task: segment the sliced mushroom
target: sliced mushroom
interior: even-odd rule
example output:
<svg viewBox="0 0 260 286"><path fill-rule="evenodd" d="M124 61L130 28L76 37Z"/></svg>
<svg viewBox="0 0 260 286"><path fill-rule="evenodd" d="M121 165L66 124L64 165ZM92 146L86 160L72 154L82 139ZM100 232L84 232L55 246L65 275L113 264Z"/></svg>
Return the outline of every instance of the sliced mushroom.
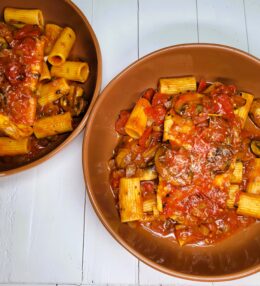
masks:
<svg viewBox="0 0 260 286"><path fill-rule="evenodd" d="M65 111L70 111L73 116L78 116L84 111L87 104L87 102L84 96L84 91L81 87L77 86L70 86L70 91L68 95L64 96L60 99L60 104Z"/></svg>
<svg viewBox="0 0 260 286"><path fill-rule="evenodd" d="M260 157L260 141L258 140L252 140L250 145L252 153L258 157Z"/></svg>

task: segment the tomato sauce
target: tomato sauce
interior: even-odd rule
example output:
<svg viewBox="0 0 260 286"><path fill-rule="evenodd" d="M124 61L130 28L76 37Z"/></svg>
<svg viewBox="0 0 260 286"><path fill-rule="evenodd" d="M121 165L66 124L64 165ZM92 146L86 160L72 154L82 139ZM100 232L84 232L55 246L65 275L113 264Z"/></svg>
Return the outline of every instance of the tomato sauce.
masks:
<svg viewBox="0 0 260 286"><path fill-rule="evenodd" d="M125 114L121 112L116 124L116 129L122 136L112 159L110 178L111 186L117 202L120 177L125 177L129 166L137 171L131 173L130 177L138 176L138 171L153 165L161 179L141 182L142 200L156 199L156 192L160 192L157 185L161 185L162 209L157 219L145 220L138 222L139 226L158 235L176 238L181 245L189 243L204 244L212 244L229 236L240 229L246 227L255 222L256 218L238 215L234 209L228 209L226 205L230 183L225 176L233 163L238 159L242 161L244 166L243 181L240 185L240 191L245 191L248 180L247 174L250 170L250 163L254 157L250 151L249 146L250 139L255 137L253 133L242 129L241 120L233 113L237 105L243 105L243 99L238 98L239 94L235 86L220 84L213 89L207 94L203 94L208 85L203 79L198 85L198 90L203 96L190 93L182 94L171 97L149 88L143 95L152 105L145 110L149 124L140 139L134 141L125 133L124 128L130 113ZM162 141L165 118L166 114L172 114L177 122L173 123L170 131L173 139L168 141ZM127 150L127 154L124 159L124 165L117 165L116 160L117 156L121 149ZM120 171L120 176L116 176Z"/></svg>
<svg viewBox="0 0 260 286"><path fill-rule="evenodd" d="M40 76L40 73L44 55L43 50L44 39L43 32L37 25L25 25L19 29L4 23L0 23L0 36L7 42L3 45L0 45L0 113L9 117L11 121L17 124L23 124L27 126L32 126L35 120L42 117L56 115L65 112L62 108L59 101L46 105L43 108L37 105L37 98L36 91ZM27 155L9 156L4 156L0 157L0 171L4 171L27 164L45 155L58 146L63 141L67 138L69 134L62 134L42 139L38 139L32 134L30 138L30 151ZM82 115L73 118L73 129L77 126L82 119ZM6 135L0 134L1 137Z"/></svg>

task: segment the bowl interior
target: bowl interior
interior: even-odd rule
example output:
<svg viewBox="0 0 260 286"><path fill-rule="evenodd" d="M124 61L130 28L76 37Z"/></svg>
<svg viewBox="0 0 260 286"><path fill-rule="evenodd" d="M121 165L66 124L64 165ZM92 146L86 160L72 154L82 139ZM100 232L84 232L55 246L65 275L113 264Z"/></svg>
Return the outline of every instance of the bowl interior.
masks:
<svg viewBox="0 0 260 286"><path fill-rule="evenodd" d="M98 43L94 33L88 21L77 7L69 0L57 0L53 1L29 0L25 1L15 0L0 0L0 20L3 20L3 12L5 7L21 8L28 9L42 9L45 23L53 23L63 27L68 26L74 30L76 34L76 41L70 55L70 59L86 61L89 65L90 69L89 77L86 83L82 84L88 98L89 107L82 119L80 123L74 131L68 135L64 135L58 143L54 150L51 149L43 154L39 154L37 160L24 166L13 169L0 172L0 176L17 172L36 165L50 157L75 137L83 129L90 111L99 92L101 83L101 55Z"/></svg>
<svg viewBox="0 0 260 286"><path fill-rule="evenodd" d="M119 215L116 210L108 179L109 174L108 167L108 162L117 143L118 138L114 128L115 121L121 109L127 109L132 106L142 91L149 87L155 88L160 77L194 75L198 79L202 77L209 81L219 80L225 83L234 83L240 90L253 93L256 97L260 97L260 87L258 78L260 74L260 64L258 60L242 52L226 47L214 45L195 44L176 46L161 50L148 56L133 64L113 80L102 93L91 113L85 135L83 149L83 159L85 178L90 198L97 213L102 222L116 239L131 252L143 261L153 267L166 273L184 278L202 280L222 280L238 278L254 272L260 269L260 224L257 223L221 242L208 247L188 246L181 247L168 239L155 236L142 229L134 229L125 224L120 223ZM253 128L252 124L248 123L247 128Z"/></svg>

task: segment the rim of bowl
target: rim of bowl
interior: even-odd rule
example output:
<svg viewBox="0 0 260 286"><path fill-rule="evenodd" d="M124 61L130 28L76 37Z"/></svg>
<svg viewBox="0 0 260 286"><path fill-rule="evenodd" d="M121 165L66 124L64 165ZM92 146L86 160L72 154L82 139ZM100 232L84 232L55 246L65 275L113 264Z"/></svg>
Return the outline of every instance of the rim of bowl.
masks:
<svg viewBox="0 0 260 286"><path fill-rule="evenodd" d="M113 230L103 215L102 211L99 207L90 189L89 182L90 178L88 170L88 160L87 151L91 135L88 126L92 124L96 113L102 102L105 97L106 92L110 87L116 81L126 73L140 63L154 57L155 56L171 50L190 48L190 47L197 48L207 47L210 48L215 48L228 51L233 52L249 59L250 60L255 62L260 65L260 59L241 50L230 46L218 44L206 43L190 43L188 44L182 44L170 46L157 50L146 55L135 61L124 69L108 83L97 99L93 107L87 120L86 129L84 135L82 149L82 161L84 174L84 178L89 199L96 214L103 225L114 239L129 252L144 263L156 270L168 275L175 277L193 281L208 282L213 282L228 281L242 278L251 275L260 271L260 264L237 272L215 276L208 276L188 274L168 269L168 268L158 264L138 252L130 246L118 235Z"/></svg>
<svg viewBox="0 0 260 286"><path fill-rule="evenodd" d="M79 7L70 0L62 0L65 2L80 16L84 23L87 27L91 35L96 52L97 56L97 78L96 83L91 102L85 114L77 127L70 134L63 142L54 149L42 157L34 161L22 166L5 171L0 172L0 177L2 177L18 173L32 168L46 161L57 153L67 145L79 135L84 128L86 124L88 118L98 96L101 88L102 76L102 57L100 48L99 43L96 36L94 31L88 20Z"/></svg>

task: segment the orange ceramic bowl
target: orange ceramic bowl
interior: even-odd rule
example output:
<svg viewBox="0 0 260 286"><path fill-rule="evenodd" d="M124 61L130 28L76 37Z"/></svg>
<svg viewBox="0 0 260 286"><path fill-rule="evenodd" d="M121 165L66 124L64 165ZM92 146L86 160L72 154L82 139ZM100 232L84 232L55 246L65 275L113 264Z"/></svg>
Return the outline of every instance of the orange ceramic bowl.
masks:
<svg viewBox="0 0 260 286"><path fill-rule="evenodd" d="M214 81L218 80L225 83L233 83L241 90L253 93L256 97L260 97L260 87L259 83L260 69L260 63L258 59L253 57L248 54L230 47L210 44L192 44L175 46L160 50L149 55L132 64L115 78L105 89L98 99L89 117L85 134L83 148L83 166L88 193L93 206L100 220L116 240L135 256L148 265L167 274L187 279L203 281L220 281L240 278L256 272L260 270L260 224L257 223L216 244L205 247L188 245L182 247L166 238L159 237L139 228L131 228L126 224L121 223L112 194L109 183L109 177L108 162L118 141L114 126L120 110L127 109L131 107L143 91L149 87L156 88L159 77L193 75L198 79L202 77L209 81ZM248 123L248 128L254 128L252 124Z"/></svg>
<svg viewBox="0 0 260 286"><path fill-rule="evenodd" d="M100 90L101 82L102 69L101 54L99 45L94 32L88 21L84 15L75 4L74 4L69 0L57 0L53 1L45 0L44 1L38 0L29 0L25 1L15 0L1 0L0 3L1 21L3 18L3 12L5 7L21 8L28 9L42 9L45 23L53 23L63 27L68 26L72 28L76 33L77 38L71 54L72 58L74 56L88 62L90 69L90 74L88 80L83 86L84 89L88 97L88 108L86 111L77 127L70 134L66 135L53 147L42 154L39 154L35 161L26 163L22 163L2 171L0 171L0 176L10 175L28 169L41 163L53 156L78 135L85 126L87 119Z"/></svg>

